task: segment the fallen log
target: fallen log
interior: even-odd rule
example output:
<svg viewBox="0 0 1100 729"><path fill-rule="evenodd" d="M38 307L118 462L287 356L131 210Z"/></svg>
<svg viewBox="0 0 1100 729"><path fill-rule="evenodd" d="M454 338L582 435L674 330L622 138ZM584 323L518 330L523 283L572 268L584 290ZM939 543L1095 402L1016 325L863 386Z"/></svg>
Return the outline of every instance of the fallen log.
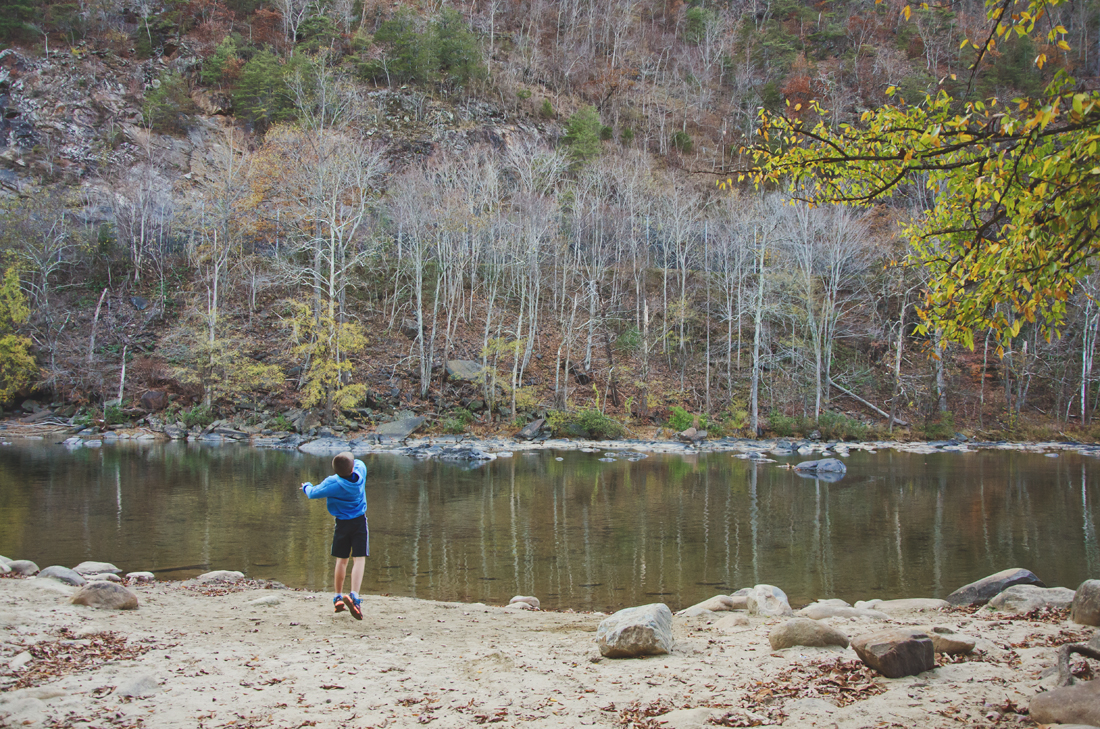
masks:
<svg viewBox="0 0 1100 729"><path fill-rule="evenodd" d="M886 412L852 392L842 387L829 378L828 383L842 393L874 411L890 421L890 414ZM908 427L909 423L894 416L893 422L904 427Z"/></svg>

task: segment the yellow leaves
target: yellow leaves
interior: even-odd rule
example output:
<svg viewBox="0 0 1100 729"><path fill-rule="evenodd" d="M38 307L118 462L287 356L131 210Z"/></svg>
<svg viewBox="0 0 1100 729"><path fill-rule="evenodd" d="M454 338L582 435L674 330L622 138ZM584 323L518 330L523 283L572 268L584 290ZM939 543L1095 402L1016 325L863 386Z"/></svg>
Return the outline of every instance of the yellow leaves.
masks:
<svg viewBox="0 0 1100 729"><path fill-rule="evenodd" d="M1034 65L1039 69L1043 68L1047 60L1046 54L1041 53L1034 59Z"/></svg>
<svg viewBox="0 0 1100 729"><path fill-rule="evenodd" d="M911 15L911 9L909 5L905 5L902 10L902 14L905 20L908 21Z"/></svg>

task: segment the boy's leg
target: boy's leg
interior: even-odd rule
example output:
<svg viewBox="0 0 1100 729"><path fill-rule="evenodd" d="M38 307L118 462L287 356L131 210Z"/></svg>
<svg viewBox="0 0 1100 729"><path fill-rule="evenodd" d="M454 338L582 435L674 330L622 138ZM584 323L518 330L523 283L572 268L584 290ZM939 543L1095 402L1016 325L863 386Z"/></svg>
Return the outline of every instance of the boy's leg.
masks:
<svg viewBox="0 0 1100 729"><path fill-rule="evenodd" d="M351 591L358 595L360 591L365 569L365 557L352 557L351 585Z"/></svg>
<svg viewBox="0 0 1100 729"><path fill-rule="evenodd" d="M348 558L337 558L336 561L334 576L334 588L337 593L342 593L345 580L346 570L348 562ZM362 577L362 569L360 569L360 580ZM353 566L353 579L355 574Z"/></svg>

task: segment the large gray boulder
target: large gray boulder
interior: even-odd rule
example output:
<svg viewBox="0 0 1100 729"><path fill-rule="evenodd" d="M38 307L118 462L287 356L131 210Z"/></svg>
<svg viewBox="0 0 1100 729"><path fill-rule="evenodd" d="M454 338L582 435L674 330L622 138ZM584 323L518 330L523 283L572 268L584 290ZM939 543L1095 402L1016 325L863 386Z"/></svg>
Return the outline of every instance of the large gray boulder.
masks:
<svg viewBox="0 0 1100 729"><path fill-rule="evenodd" d="M451 380L464 381L477 383L483 381L485 375L486 369L482 364L476 361L466 360L448 360L446 364L446 370L447 378Z"/></svg>
<svg viewBox="0 0 1100 729"><path fill-rule="evenodd" d="M1100 726L1100 680L1091 680L1039 694L1032 698L1029 705L1029 714L1031 719L1038 724L1074 724L1094 726Z"/></svg>
<svg viewBox="0 0 1100 729"><path fill-rule="evenodd" d="M387 423L380 424L376 431L379 436L401 440L408 437L425 423L427 419L421 415L416 417L404 418Z"/></svg>
<svg viewBox="0 0 1100 729"><path fill-rule="evenodd" d="M201 583L234 583L244 579L244 574L238 571L226 570L217 570L204 573L195 578L196 582Z"/></svg>
<svg viewBox="0 0 1100 729"><path fill-rule="evenodd" d="M93 581L86 584L78 589L71 599L71 603L102 609L126 610L138 608L138 595L123 585L107 581Z"/></svg>
<svg viewBox="0 0 1100 729"><path fill-rule="evenodd" d="M809 618L795 618L782 623L770 632L768 638L774 651L797 646L820 647L838 646L845 649L849 643L847 636L838 630L828 625Z"/></svg>
<svg viewBox="0 0 1100 729"><path fill-rule="evenodd" d="M946 597L948 603L954 606L977 605L983 605L1000 593L1012 586L1022 584L1027 584L1045 587L1044 583L1030 571L1020 568L1010 568L994 574L959 588Z"/></svg>
<svg viewBox="0 0 1100 729"><path fill-rule="evenodd" d="M78 587L84 585L87 581L82 575L74 570L62 566L54 565L46 568L38 573L38 577L43 578L50 578L66 584Z"/></svg>
<svg viewBox="0 0 1100 729"><path fill-rule="evenodd" d="M915 632L924 632L932 641L934 652L938 654L954 655L971 653L975 648L976 640L972 637L957 633L950 628L938 626L925 629L915 629Z"/></svg>
<svg viewBox="0 0 1100 729"><path fill-rule="evenodd" d="M879 621L888 620L889 616L885 613L877 610L839 605L833 605L825 603L814 603L799 610L797 615L814 620L820 620L828 618L861 618Z"/></svg>
<svg viewBox="0 0 1100 729"><path fill-rule="evenodd" d="M746 608L748 613L768 617L788 617L793 615L787 596L780 588L764 584L760 584L751 589L747 594Z"/></svg>
<svg viewBox="0 0 1100 729"><path fill-rule="evenodd" d="M690 607L680 611L676 614L682 616L694 616L708 613L729 611L734 609L734 599L727 595L717 595Z"/></svg>
<svg viewBox="0 0 1100 729"><path fill-rule="evenodd" d="M1076 623L1085 625L1100 626L1100 580L1090 580L1084 581L1076 590L1071 607L1071 620Z"/></svg>
<svg viewBox="0 0 1100 729"><path fill-rule="evenodd" d="M635 657L670 653L673 644L672 627L672 614L669 608L662 603L657 603L621 610L600 622L597 632L597 641L601 655L611 658Z"/></svg>
<svg viewBox="0 0 1100 729"><path fill-rule="evenodd" d="M889 678L898 678L917 674L935 668L934 646L931 638L925 633L902 629L890 629L858 636L851 640L851 646L865 664Z"/></svg>
<svg viewBox="0 0 1100 729"><path fill-rule="evenodd" d="M111 563L92 561L84 561L72 569L82 575L100 574L109 573L117 574L123 571Z"/></svg>
<svg viewBox="0 0 1100 729"><path fill-rule="evenodd" d="M529 423L518 432L517 437L529 440L535 439L539 434L545 422L545 418L537 418L537 419Z"/></svg>
<svg viewBox="0 0 1100 729"><path fill-rule="evenodd" d="M1054 608L1058 609L1070 606L1074 599L1074 591L1064 587L1046 588L1028 584L1019 584L1008 588L995 596L988 603L989 608L1012 613L1025 614L1041 608Z"/></svg>

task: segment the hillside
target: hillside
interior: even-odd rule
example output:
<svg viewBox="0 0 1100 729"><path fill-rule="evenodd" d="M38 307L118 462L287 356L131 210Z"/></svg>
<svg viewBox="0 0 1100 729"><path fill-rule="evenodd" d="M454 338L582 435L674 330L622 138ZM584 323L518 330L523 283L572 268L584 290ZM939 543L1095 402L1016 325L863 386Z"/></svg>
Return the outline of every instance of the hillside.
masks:
<svg viewBox="0 0 1100 729"><path fill-rule="evenodd" d="M905 188L873 210L790 205L778 194L716 186L743 165L762 108L805 116L816 98L832 124L851 122L895 94L916 103L939 83L959 99L1034 94L1060 68L1088 77L1097 15L1089 2L1058 7L1071 51L1046 47L1040 35L1009 39L972 75L973 52L959 43L989 27L981 2L910 12L899 2L753 3L522 2L410 7L341 1L322 6L297 0L83 5L5 0L0 25L0 190L4 194L0 240L11 276L0 292L5 377L0 395L16 406L29 396L53 402L83 422L128 420L167 404L172 416L192 423L230 415L248 423L289 428L288 412L305 407L326 423L365 428L402 410L426 413L444 430L512 428L548 411L555 428L699 424L715 434L822 432L828 437L865 437L894 413L913 437L944 437L964 428L990 434L1087 436L1097 387L1090 368L1098 324L1091 277L1082 280L1062 335L1047 342L1038 326L1023 326L1001 357L989 337L969 352L917 330L924 275L918 268L890 265L907 254L895 227L921 205L920 190ZM445 361L480 360L489 375L476 384L447 379ZM1031 62L1039 51L1050 57L1042 72Z"/></svg>

